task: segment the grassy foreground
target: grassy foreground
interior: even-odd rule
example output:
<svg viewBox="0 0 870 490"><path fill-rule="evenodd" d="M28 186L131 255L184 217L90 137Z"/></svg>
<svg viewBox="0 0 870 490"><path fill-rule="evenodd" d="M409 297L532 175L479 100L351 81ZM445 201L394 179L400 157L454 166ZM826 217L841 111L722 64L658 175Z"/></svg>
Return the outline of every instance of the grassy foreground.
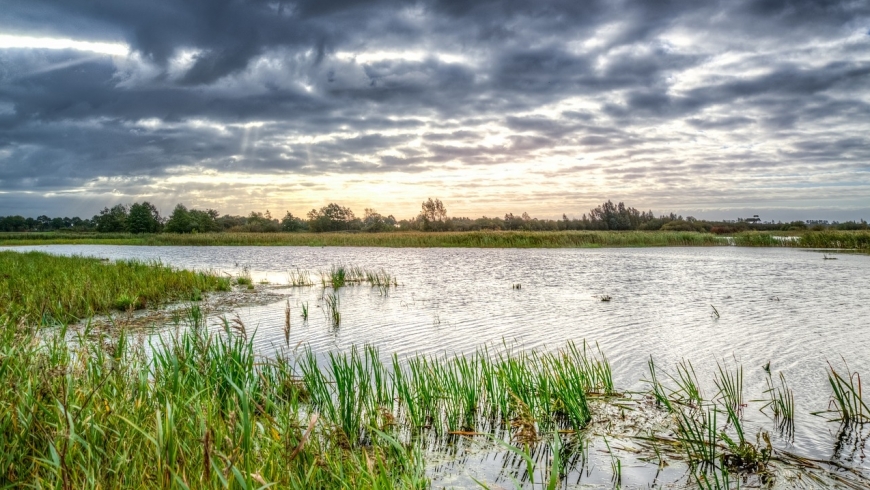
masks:
<svg viewBox="0 0 870 490"><path fill-rule="evenodd" d="M204 273L177 270L159 263L146 263L135 261L106 262L96 258L55 256L39 252L21 253L4 250L0 255L0 303L2 311L10 320L42 323L49 318L63 322L72 322L114 309L135 309L178 300L189 300L206 291L230 290L230 279Z"/></svg>
<svg viewBox="0 0 870 490"><path fill-rule="evenodd" d="M230 233L177 234L169 233L136 235L123 233L0 233L0 245L84 244L127 245L233 246L361 246L386 247L538 248L629 247L694 246L734 245L743 246L833 248L870 250L870 231L810 231L797 234L790 232L797 240L781 240L774 237L786 234L785 232L746 232L736 234L732 240L715 234L694 232L644 231L492 231L487 232L429 232L355 233Z"/></svg>
<svg viewBox="0 0 870 490"><path fill-rule="evenodd" d="M330 356L321 366L309 351L298 361L256 357L253 339L242 323L225 321L223 334L207 333L199 308L191 306L184 330L152 346L150 358L144 345L121 331L113 338L84 330L71 342L64 326L31 328L0 319L0 487L75 488L259 489L268 487L302 489L430 488L423 453L427 440L466 437L489 439L515 458L501 470L521 487L558 488L582 474L590 427L618 425L626 412L594 417L596 402L632 411L645 407L668 415L671 424L661 435L642 432L630 435L631 444L649 453L640 458L688 466L686 483L707 489L730 489L743 483L772 485L778 478L778 465L789 464L809 473L822 484L837 481L859 489L869 481L859 473L845 475L825 469L821 463L774 449L766 433L744 434L742 411L748 406L742 391L742 369L720 368L714 381L720 392L711 399L703 397L691 364L681 363L672 375L651 364L648 401L634 402L614 392L610 365L601 353L571 344L554 353L517 352L491 353L483 349L470 356L394 358L391 366L382 362L376 349L370 347ZM828 374L837 406L829 412L846 430L870 419L870 413L851 372L841 375L832 367ZM795 402L783 376L776 385L772 379L763 409L772 411L773 431L793 431ZM622 464L613 456L612 481L619 487Z"/></svg>

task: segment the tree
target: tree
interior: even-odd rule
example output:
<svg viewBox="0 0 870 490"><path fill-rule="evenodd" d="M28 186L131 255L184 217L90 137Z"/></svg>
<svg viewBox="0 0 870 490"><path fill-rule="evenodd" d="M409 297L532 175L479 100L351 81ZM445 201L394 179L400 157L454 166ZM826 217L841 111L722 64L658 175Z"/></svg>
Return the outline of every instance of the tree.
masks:
<svg viewBox="0 0 870 490"><path fill-rule="evenodd" d="M266 213L254 212L252 211L247 220L246 227L248 231L257 232L275 232L280 231L280 226L278 220L274 220L271 218L271 214L267 209Z"/></svg>
<svg viewBox="0 0 870 490"><path fill-rule="evenodd" d="M428 200L423 202L421 212L419 216L422 223L422 227L424 231L436 231L446 229L446 210L442 202L438 199L429 198Z"/></svg>
<svg viewBox="0 0 870 490"><path fill-rule="evenodd" d="M366 208L364 217L362 223L362 230L368 232L376 232L393 231L396 229L397 223L396 219L391 215L385 217L375 211L374 209Z"/></svg>
<svg viewBox="0 0 870 490"><path fill-rule="evenodd" d="M212 209L204 211L193 209L188 210L183 204L178 204L166 224L164 229L168 232L181 233L192 233L211 232L218 231L219 227L217 222L218 212Z"/></svg>
<svg viewBox="0 0 870 490"><path fill-rule="evenodd" d="M160 229L160 218L159 213L155 206L146 201L142 203L135 203L130 206L129 213L127 220L127 231L134 234L145 233L157 233Z"/></svg>
<svg viewBox="0 0 870 490"><path fill-rule="evenodd" d="M219 213L213 209L201 210L191 209L188 211L192 227L190 232L198 232L202 233L207 232L215 232L220 230L217 220Z"/></svg>
<svg viewBox="0 0 870 490"><path fill-rule="evenodd" d="M309 220L309 230L316 232L347 230L351 228L352 222L356 220L354 213L348 208L339 205L334 203L330 203L319 210L312 209L307 215Z"/></svg>
<svg viewBox="0 0 870 490"><path fill-rule="evenodd" d="M174 209L166 223L164 229L166 232L175 233L186 233L190 232L192 227L189 213L187 209L184 205L179 203Z"/></svg>
<svg viewBox="0 0 870 490"><path fill-rule="evenodd" d="M281 227L282 231L289 232L293 232L303 230L306 224L299 218L293 216L291 212L287 211L286 215L284 217L281 221Z"/></svg>
<svg viewBox="0 0 870 490"><path fill-rule="evenodd" d="M609 200L591 211L590 212L590 221L594 229L613 230L622 230L637 229L642 221L640 212L636 208L626 207L622 201L616 206Z"/></svg>
<svg viewBox="0 0 870 490"><path fill-rule="evenodd" d="M98 232L121 232L126 231L126 223L128 216L128 207L122 204L118 204L110 209L105 207L98 215L93 218L96 228Z"/></svg>

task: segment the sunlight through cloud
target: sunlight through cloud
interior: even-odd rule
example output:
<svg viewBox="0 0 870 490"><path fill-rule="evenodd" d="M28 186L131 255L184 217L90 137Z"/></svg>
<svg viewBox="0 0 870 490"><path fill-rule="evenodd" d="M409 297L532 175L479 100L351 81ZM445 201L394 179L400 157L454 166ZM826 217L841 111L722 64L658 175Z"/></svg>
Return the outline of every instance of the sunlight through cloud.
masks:
<svg viewBox="0 0 870 490"><path fill-rule="evenodd" d="M21 36L0 34L0 49L4 48L9 49L50 49L54 50L71 49L82 51L86 51L117 56L127 56L130 52L129 46L119 43L80 41L71 39L41 37Z"/></svg>

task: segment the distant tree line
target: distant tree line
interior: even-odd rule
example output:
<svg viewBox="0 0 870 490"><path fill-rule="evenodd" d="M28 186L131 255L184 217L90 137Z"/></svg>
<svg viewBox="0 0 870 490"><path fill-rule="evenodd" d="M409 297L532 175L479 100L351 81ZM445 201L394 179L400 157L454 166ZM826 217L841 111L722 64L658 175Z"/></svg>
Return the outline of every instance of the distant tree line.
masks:
<svg viewBox="0 0 870 490"><path fill-rule="evenodd" d="M449 217L445 205L438 199L430 198L422 203L420 211L414 218L398 220L392 215L385 216L367 207L361 219L350 209L334 203L309 211L304 219L287 211L282 219L274 218L269 211L252 212L247 216L220 215L215 209L197 210L178 204L168 217L161 216L156 207L148 202L136 203L130 205L120 204L104 209L90 219L37 217L8 216L0 217L0 232L65 231L86 231L142 234L147 233L268 232L342 232L432 231L522 230L529 231L592 230L637 230L694 231L727 234L748 230L790 230L811 229L868 230L867 221L809 225L801 221L782 223L715 222L672 214L655 216L652 211L642 212L621 202L615 204L609 200L577 218L569 218L564 214L560 220L531 218L526 212L516 215L508 213L501 217Z"/></svg>

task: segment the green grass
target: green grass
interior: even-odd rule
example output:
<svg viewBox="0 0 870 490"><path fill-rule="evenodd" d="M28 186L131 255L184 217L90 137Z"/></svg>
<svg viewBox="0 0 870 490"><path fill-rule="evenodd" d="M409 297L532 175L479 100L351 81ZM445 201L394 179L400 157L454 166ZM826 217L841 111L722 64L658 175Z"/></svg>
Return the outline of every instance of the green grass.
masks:
<svg viewBox="0 0 870 490"><path fill-rule="evenodd" d="M0 487L75 488L261 488L273 484L278 488L428 488L423 451L434 439L440 446L462 435L486 436L520 463L503 469L509 479L530 480L547 488L561 488L576 470L576 451L584 451L582 443L619 420L594 421L592 404L626 403L613 387L610 364L599 350L571 343L554 352L478 350L468 355L394 357L391 366L374 347L352 347L347 353L326 353L325 362L306 349L297 362L281 354L272 360L256 356L254 336L239 319L225 320L223 334L208 334L202 310L194 303L183 317L187 328L147 347L120 330L111 337L86 329L71 336L65 327L28 327L0 314L0 467ZM679 450L691 468L687 475L701 488L729 488L731 476L764 473L772 451L766 433L759 433L757 445L747 443L739 416L741 371L718 370L719 402L703 402L692 365L682 361L674 374L664 376L677 386L670 389L657 382L655 366L650 362L653 388L671 409L673 458ZM611 451L613 483L620 484L622 461ZM861 394L856 374L850 377L850 391Z"/></svg>
<svg viewBox="0 0 870 490"><path fill-rule="evenodd" d="M766 391L768 398L767 403L762 407L762 411L769 408L772 411L774 420L777 424L781 432L787 435L793 435L794 429L794 417L795 413L793 392L789 387L782 372L780 372L779 377L780 381L779 386L775 385L769 372L766 380L768 389Z"/></svg>
<svg viewBox="0 0 870 490"><path fill-rule="evenodd" d="M870 231L833 231L780 232L746 232L735 234L732 241L714 234L694 232L642 231L540 231L420 232L355 233L238 233L233 232L190 234L161 233L155 234L38 232L30 233L0 233L0 245L84 244L129 245L231 246L361 246L384 247L454 247L477 248L577 248L622 247L701 246L728 245L732 243L739 246L774 247L831 248L870 250ZM786 235L799 238L795 240L780 240L773 237Z"/></svg>
<svg viewBox="0 0 870 490"><path fill-rule="evenodd" d="M693 246L727 245L727 241L723 238L712 234L689 232L650 232L632 231L618 232L596 231L531 232L517 231L485 231L481 232L430 232L348 233L227 233L175 234L167 233L147 235L117 234L27 233L0 233L0 245L70 244L159 245L201 246L206 245L261 246L364 246L387 247L455 247L478 248L565 248L590 247Z"/></svg>
<svg viewBox="0 0 870 490"><path fill-rule="evenodd" d="M81 332L74 343L67 342L66 329L26 329L0 318L0 364L4 381L0 387L0 488L29 487L67 489L83 488L254 489L276 484L278 488L305 489L361 488L365 489L426 488L420 450L400 444L393 436L374 428L369 431L365 447L350 447L334 434L342 419L311 411L306 401L312 396L285 360L266 362L255 357L252 340L234 327L228 336L206 336L203 329L191 326L178 338L153 346L153 357L123 332L116 338L95 338L95 332Z"/></svg>
<svg viewBox="0 0 870 490"><path fill-rule="evenodd" d="M829 411L834 413L838 416L835 420L840 421L845 424L870 422L870 409L863 397L861 378L859 373L850 371L845 365L845 376L839 372L829 363L828 381L832 389L832 393Z"/></svg>
<svg viewBox="0 0 870 490"><path fill-rule="evenodd" d="M157 262L120 261L108 262L96 258L55 256L38 252L20 253L3 250L0 254L0 303L3 313L13 321L44 323L50 321L73 322L99 313L149 307L172 301L189 300L198 296L204 291L229 290L229 279L206 273L177 270Z"/></svg>

